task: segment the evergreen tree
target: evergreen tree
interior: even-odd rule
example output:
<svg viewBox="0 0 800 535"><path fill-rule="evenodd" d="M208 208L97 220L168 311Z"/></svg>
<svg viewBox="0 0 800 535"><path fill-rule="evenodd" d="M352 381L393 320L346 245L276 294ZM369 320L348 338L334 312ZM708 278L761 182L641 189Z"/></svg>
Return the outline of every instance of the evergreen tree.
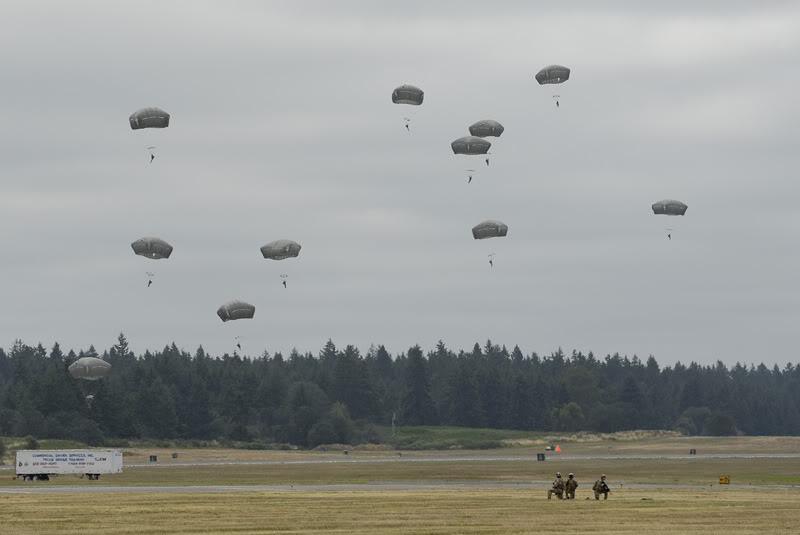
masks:
<svg viewBox="0 0 800 535"><path fill-rule="evenodd" d="M486 423L481 403L479 385L471 366L467 360L462 358L451 375L447 392L448 408L447 419L447 424L466 427L481 427Z"/></svg>
<svg viewBox="0 0 800 535"><path fill-rule="evenodd" d="M414 346L408 350L408 363L406 379L406 391L402 401L402 421L404 425L435 425L437 421L437 413L431 396L426 361L419 346Z"/></svg>

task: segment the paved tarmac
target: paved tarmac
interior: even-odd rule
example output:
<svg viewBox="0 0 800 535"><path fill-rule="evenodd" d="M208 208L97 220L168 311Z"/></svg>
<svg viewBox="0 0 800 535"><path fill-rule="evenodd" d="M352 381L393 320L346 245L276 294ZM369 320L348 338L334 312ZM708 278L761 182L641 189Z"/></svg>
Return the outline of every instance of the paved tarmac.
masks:
<svg viewBox="0 0 800 535"><path fill-rule="evenodd" d="M118 486L88 483L84 485L62 486L48 486L47 482L32 483L19 481L19 486L0 488L0 494L114 493L214 493L276 491L301 492L314 491L388 491L421 490L516 489L527 489L544 493L551 486L551 481L534 481L517 483L502 481L434 481L409 482L379 481L363 484L317 484L243 485L186 485L164 486ZM792 485L746 485L652 484L621 484L612 482L612 496L615 489L679 489L696 490L713 488L720 489L791 489L800 487ZM584 499L591 491L584 491Z"/></svg>
<svg viewBox="0 0 800 535"><path fill-rule="evenodd" d="M359 457L357 453L351 456L339 456L312 457L305 459L279 460L230 460L218 459L187 461L167 459L160 462L143 462L125 463L125 468L154 468L239 465L289 465L312 464L358 463L409 463L432 462L537 462L536 456L515 456L511 455L493 456L474 455L470 456L435 455L417 455L409 454L402 456L395 455ZM689 460L712 459L789 459L800 458L800 453L717 453L690 455L682 454L600 455L568 455L547 453L546 461L595 460L611 461L622 460ZM0 466L0 470L11 470L13 465Z"/></svg>

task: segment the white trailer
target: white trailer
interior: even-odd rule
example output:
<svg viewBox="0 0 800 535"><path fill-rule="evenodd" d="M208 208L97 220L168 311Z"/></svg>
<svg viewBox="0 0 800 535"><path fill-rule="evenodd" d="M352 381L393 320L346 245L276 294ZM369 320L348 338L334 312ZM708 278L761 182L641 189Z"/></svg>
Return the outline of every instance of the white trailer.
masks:
<svg viewBox="0 0 800 535"><path fill-rule="evenodd" d="M97 480L101 474L121 473L123 468L122 452L118 450L18 450L16 454L16 477L22 477L24 481L49 480L49 476L53 475L74 474L85 475L91 480Z"/></svg>

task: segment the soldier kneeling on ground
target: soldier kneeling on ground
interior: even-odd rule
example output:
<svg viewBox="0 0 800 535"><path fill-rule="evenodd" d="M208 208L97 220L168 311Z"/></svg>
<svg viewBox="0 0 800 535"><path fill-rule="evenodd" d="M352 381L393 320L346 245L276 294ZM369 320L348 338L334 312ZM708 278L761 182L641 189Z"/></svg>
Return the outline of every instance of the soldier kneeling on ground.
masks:
<svg viewBox="0 0 800 535"><path fill-rule="evenodd" d="M552 494L555 493L558 499L563 499L563 494L566 487L563 479L560 472L557 472L555 481L553 483L552 488L548 490L548 500L551 499Z"/></svg>
<svg viewBox="0 0 800 535"><path fill-rule="evenodd" d="M575 499L575 490L578 486L578 483L573 474L569 472L568 476L568 480L566 482L566 495L567 499Z"/></svg>
<svg viewBox="0 0 800 535"><path fill-rule="evenodd" d="M607 500L610 489L606 482L606 475L602 474L599 480L596 481L593 487L594 494L596 500L599 500L600 493L604 495L604 500Z"/></svg>

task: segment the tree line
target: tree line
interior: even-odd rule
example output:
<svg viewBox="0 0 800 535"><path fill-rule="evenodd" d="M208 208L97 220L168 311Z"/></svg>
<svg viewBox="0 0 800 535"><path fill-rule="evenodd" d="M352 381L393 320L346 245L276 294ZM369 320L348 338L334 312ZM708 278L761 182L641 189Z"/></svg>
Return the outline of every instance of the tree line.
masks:
<svg viewBox="0 0 800 535"><path fill-rule="evenodd" d="M174 439L220 439L282 443L311 447L321 444L370 442L378 440L377 426L444 425L546 431L588 430L606 432L636 429L675 429L691 435L800 435L800 366L724 365L677 364L661 368L652 355L645 361L616 354L600 358L574 351L568 356L561 349L545 356L493 344L491 340L468 351L452 351L442 342L426 353L418 345L392 357L382 344L363 354L351 344L340 350L330 339L317 355L293 351L288 355L264 353L252 359L235 353L212 358L200 346L193 355L171 344L160 351L134 355L122 333L114 346L99 355L95 348L64 353L57 342L50 350L16 341L8 353L0 347L0 435L76 439L98 446L112 439L145 438ZM112 364L111 373L102 380L91 382L74 379L67 373L67 366L82 356L98 356Z"/></svg>

